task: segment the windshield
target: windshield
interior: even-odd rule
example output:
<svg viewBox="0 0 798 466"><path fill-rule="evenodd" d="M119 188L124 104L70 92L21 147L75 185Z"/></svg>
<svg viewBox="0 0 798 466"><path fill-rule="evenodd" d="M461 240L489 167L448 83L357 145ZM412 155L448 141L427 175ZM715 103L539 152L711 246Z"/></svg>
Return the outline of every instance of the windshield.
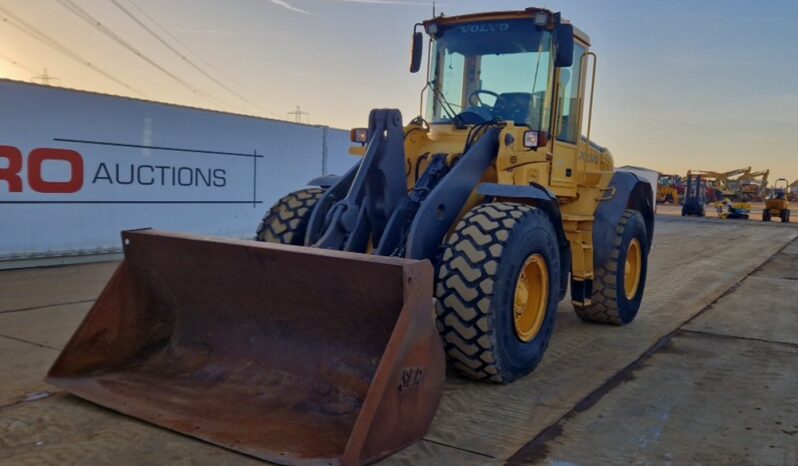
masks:
<svg viewBox="0 0 798 466"><path fill-rule="evenodd" d="M434 62L429 79L429 93L427 99L427 120L433 123L448 123L475 124L490 121L512 121L516 124L543 131L548 130L549 112L549 99L547 94L552 68L551 44L552 40L551 33L535 26L531 20L512 20L508 21L494 21L452 26L442 32L436 40L433 53Z"/></svg>

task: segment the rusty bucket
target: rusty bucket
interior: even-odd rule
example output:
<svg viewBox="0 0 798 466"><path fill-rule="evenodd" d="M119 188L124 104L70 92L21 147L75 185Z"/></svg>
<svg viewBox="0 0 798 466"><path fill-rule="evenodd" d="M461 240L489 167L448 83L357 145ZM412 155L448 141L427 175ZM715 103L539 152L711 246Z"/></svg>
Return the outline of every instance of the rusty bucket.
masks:
<svg viewBox="0 0 798 466"><path fill-rule="evenodd" d="M434 326L432 303L432 271L429 262L143 230L122 232L125 259L50 370L45 380L75 395L114 410L240 452L280 464L350 465L376 461L420 439L428 428L440 401L445 369L443 351Z"/></svg>

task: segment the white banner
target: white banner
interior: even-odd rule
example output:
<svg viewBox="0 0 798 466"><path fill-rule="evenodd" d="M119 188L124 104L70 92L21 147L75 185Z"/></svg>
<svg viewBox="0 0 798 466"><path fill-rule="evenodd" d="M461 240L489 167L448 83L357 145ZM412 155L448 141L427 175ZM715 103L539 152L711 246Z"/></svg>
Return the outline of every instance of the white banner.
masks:
<svg viewBox="0 0 798 466"><path fill-rule="evenodd" d="M305 186L311 178L324 174L341 174L358 160L346 154L349 144L347 131L284 122L43 86L0 80L0 260L8 259L95 253L118 250L120 230L150 227L175 231L237 237L253 237L259 220L271 204L282 195Z"/></svg>

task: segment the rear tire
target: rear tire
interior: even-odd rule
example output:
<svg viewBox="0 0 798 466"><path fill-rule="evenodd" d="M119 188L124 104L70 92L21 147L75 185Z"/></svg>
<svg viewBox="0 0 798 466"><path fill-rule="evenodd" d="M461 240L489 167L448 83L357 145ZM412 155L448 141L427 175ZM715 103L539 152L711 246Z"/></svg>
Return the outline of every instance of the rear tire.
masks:
<svg viewBox="0 0 798 466"><path fill-rule="evenodd" d="M786 210L786 209L781 212L781 217L782 223L790 223L790 210Z"/></svg>
<svg viewBox="0 0 798 466"><path fill-rule="evenodd" d="M308 224L313 207L323 195L325 190L318 188L309 188L290 193L276 202L265 215L256 232L256 241L295 245L303 245Z"/></svg>
<svg viewBox="0 0 798 466"><path fill-rule="evenodd" d="M639 310L645 289L647 273L649 243L644 220L639 212L627 209L616 227L614 244L609 259L605 265L594 270L593 291L590 306L584 307L575 306L575 312L582 320L586 321L617 325L625 325L633 321ZM626 273L627 257L631 250L629 245L636 240L640 249L640 268L638 281L634 293L631 297L627 297Z"/></svg>
<svg viewBox="0 0 798 466"><path fill-rule="evenodd" d="M522 204L500 202L477 206L464 216L446 243L441 262L437 272L436 297L437 328L442 337L448 360L459 373L469 378L497 383L510 383L535 369L547 348L553 329L560 292L561 267L556 233L548 217L542 210Z"/></svg>

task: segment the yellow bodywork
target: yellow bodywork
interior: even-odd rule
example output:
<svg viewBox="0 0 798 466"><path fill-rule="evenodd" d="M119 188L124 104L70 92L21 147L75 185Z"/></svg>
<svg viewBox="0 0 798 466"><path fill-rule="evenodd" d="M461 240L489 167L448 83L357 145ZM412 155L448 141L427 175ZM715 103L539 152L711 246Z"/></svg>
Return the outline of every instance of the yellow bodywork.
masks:
<svg viewBox="0 0 798 466"><path fill-rule="evenodd" d="M583 138L576 144L570 144L554 139L545 146L535 149L529 149L523 146L523 133L529 129L507 122L499 136L500 148L494 163L485 173L482 182L521 186L528 186L534 183L545 187L558 197L566 236L570 243L572 255L572 278L578 281L593 278L593 242L592 235L594 215L600 201L610 198L612 193L607 189L613 176L614 162L609 150L600 150ZM428 166L433 154L447 154L447 162L450 166L461 157L469 129L458 129L451 125L432 125L428 128L412 124L405 127L405 138L406 170L408 189L412 188ZM461 212L460 217L483 201L482 196L474 193ZM358 146L349 150L352 155L364 155L364 148ZM512 199L513 202L526 202L520 199Z"/></svg>
<svg viewBox="0 0 798 466"><path fill-rule="evenodd" d="M656 201L658 203L665 203L669 201L676 205L680 204L680 198L678 190L675 185L679 179L677 175L660 175L657 186Z"/></svg>
<svg viewBox="0 0 798 466"><path fill-rule="evenodd" d="M771 215L780 215L781 211L786 210L790 210L790 202L786 199L777 199L773 198L771 199L767 199L765 203L765 208L771 211Z"/></svg>
<svg viewBox="0 0 798 466"><path fill-rule="evenodd" d="M673 204L677 205L680 203L679 198L679 194L677 189L671 186L658 186L657 191L657 203L664 203L668 202L669 198Z"/></svg>
<svg viewBox="0 0 798 466"><path fill-rule="evenodd" d="M574 279L593 279L593 256L592 233L593 216L599 201L605 195L613 173L613 158L608 150L601 152L582 138L577 146L556 140L534 151L523 147L523 135L527 128L515 126L512 122L508 122L499 135L500 147L495 163L484 175L483 182L522 186L528 186L534 183L544 186L559 198L565 233L571 244ZM429 163L433 154L449 153L447 161L453 164L460 156L468 134L468 129L460 130L451 125L434 125L430 128L415 126L406 127L405 149L407 158L408 189L412 188ZM482 202L482 197L475 193L464 207L461 215Z"/></svg>
<svg viewBox="0 0 798 466"><path fill-rule="evenodd" d="M571 276L574 281L592 280L594 276L593 237L594 215L600 201L611 199L614 193L608 187L613 176L614 162L610 151L594 144L582 135L575 144L562 141L556 137L563 128L555 127L546 145L535 149L523 147L524 134L529 128L505 121L499 136L499 151L493 165L485 172L482 182L519 186L542 185L557 196L563 221L563 228L571 248ZM447 163L451 165L461 157L469 132L469 128L459 129L449 124L436 124L424 126L420 123L407 125L404 130L405 138L406 170L408 189L412 188L430 163L433 155L447 154ZM575 28L575 42L585 50L581 60L578 97L570 104L579 109L575 128L587 127L590 134L590 109L583 105L586 101L592 104L592 89L586 89L585 84L588 80L588 59L596 55L589 51L590 43L587 35ZM531 16L528 12L502 12L435 19L441 24L448 22L472 22L476 20L507 19ZM555 116L563 105L562 89L555 85L547 89L545 98L554 101L552 112ZM458 218L483 201L482 196L474 193L461 211ZM366 148L359 146L350 149L350 154L364 156ZM553 83L558 83L562 69L554 69ZM535 202L521 199L496 199L514 202ZM453 222L451 232L458 222ZM553 92L559 93L554 100ZM592 68L595 73L595 60Z"/></svg>
<svg viewBox="0 0 798 466"><path fill-rule="evenodd" d="M770 211L771 216L780 216L784 210L790 211L789 192L792 186L798 186L798 180L791 185L788 185L788 180L781 178L776 181L776 182L769 196L765 201L765 209Z"/></svg>

